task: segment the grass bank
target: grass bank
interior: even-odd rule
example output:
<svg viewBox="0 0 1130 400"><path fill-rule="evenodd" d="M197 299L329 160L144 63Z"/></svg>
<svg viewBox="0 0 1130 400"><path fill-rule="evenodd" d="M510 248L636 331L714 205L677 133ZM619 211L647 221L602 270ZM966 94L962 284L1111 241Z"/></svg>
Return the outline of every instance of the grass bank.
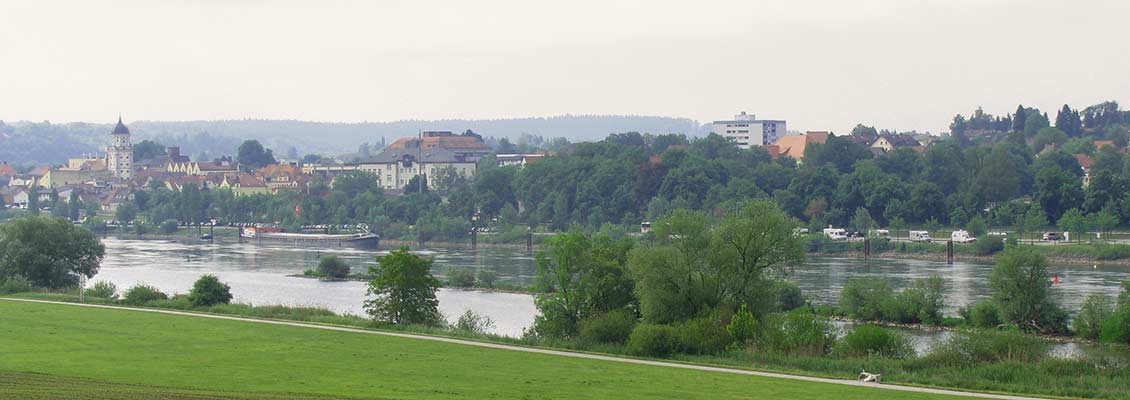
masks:
<svg viewBox="0 0 1130 400"><path fill-rule="evenodd" d="M49 385L14 384L17 390L44 398L63 398L69 393L79 398L98 398L101 389L134 391L136 398L154 398L170 392L221 392L221 396L196 398L268 398L286 393L299 397L402 398L425 399L473 398L515 399L526 398L589 398L830 399L938 399L955 397L933 394L901 392L878 389L573 358L393 337L138 312L0 301L0 315L4 315L6 329L0 329L0 369L6 377L36 377ZM12 386L12 378L0 378L0 384ZM234 393L241 397L223 397L223 393ZM87 389L81 382L97 382Z"/></svg>

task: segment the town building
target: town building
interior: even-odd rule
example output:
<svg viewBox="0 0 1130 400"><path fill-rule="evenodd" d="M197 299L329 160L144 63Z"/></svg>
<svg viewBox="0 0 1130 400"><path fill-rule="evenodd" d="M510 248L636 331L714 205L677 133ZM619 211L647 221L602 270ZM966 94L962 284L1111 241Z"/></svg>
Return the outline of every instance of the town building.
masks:
<svg viewBox="0 0 1130 400"><path fill-rule="evenodd" d="M477 164L481 157L490 154L491 148L477 135L457 135L447 131L425 131L418 137L402 138L394 142L377 154L343 166L305 166L301 169L307 174L319 174L328 176L353 170L362 171L376 175L379 187L388 190L407 190L406 186L414 177L422 175L426 178L435 175L438 171L450 168L456 173L470 178L475 175ZM434 188L435 182L427 179L429 187Z"/></svg>
<svg viewBox="0 0 1130 400"><path fill-rule="evenodd" d="M820 131L809 131L804 134L798 135L784 135L773 145L766 146L773 158L784 156L790 157L794 159L798 162L803 162L804 154L809 144L816 143L825 144L830 136L830 132Z"/></svg>
<svg viewBox="0 0 1130 400"><path fill-rule="evenodd" d="M521 167L544 158L550 154L547 152L538 152L540 153L518 154L499 154L495 155L496 163L499 167L513 166L517 166Z"/></svg>
<svg viewBox="0 0 1130 400"><path fill-rule="evenodd" d="M117 124L111 133L111 144L107 148L107 167L115 178L128 179L132 177L133 166L132 157L132 146L130 138L130 132L119 117Z"/></svg>
<svg viewBox="0 0 1130 400"><path fill-rule="evenodd" d="M785 120L759 120L752 114L741 112L732 120L714 121L712 125L712 132L733 141L739 148L746 149L756 146L761 146L775 144L780 136L784 136L787 131Z"/></svg>
<svg viewBox="0 0 1130 400"><path fill-rule="evenodd" d="M873 149L880 149L884 153L892 151L898 148L915 148L920 146L919 142L909 135L897 134L885 134L880 136L869 146Z"/></svg>

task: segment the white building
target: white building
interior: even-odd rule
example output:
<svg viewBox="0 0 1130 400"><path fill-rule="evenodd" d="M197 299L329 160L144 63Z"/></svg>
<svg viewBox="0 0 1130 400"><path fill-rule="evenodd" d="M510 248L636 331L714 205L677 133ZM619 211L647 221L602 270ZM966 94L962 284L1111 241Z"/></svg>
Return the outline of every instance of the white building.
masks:
<svg viewBox="0 0 1130 400"><path fill-rule="evenodd" d="M107 167L111 172L114 177L125 179L131 179L133 169L132 154L132 147L130 139L130 132L120 119L111 134L112 143L107 149Z"/></svg>
<svg viewBox="0 0 1130 400"><path fill-rule="evenodd" d="M748 149L754 146L761 146L775 144L778 138L786 133L786 120L759 120L752 114L741 112L733 120L713 121L713 132L721 136L731 139L739 148Z"/></svg>

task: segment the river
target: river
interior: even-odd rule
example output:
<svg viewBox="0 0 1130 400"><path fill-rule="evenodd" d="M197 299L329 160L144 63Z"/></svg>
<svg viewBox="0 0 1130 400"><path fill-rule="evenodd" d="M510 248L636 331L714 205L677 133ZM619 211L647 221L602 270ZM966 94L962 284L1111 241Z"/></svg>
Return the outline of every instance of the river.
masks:
<svg viewBox="0 0 1130 400"><path fill-rule="evenodd" d="M339 313L363 315L362 304L367 294L364 282L330 282L288 276L316 267L319 256L333 254L345 259L356 273L376 265L374 257L388 251L325 250L233 243L160 240L130 240L110 237L105 239L106 256L99 274L90 281L104 280L112 282L122 290L139 283L149 284L169 293L185 293L200 275L210 273L231 285L234 301L261 305L274 304L324 307ZM810 258L807 263L788 272L787 278L798 283L804 293L817 304L835 304L845 281L851 276L871 276L889 279L896 288L906 287L911 280L937 274L946 279L948 314L956 314L956 308L988 296L988 276L993 266L986 264L937 262L910 260L865 260L850 258ZM519 337L536 315L532 297L524 294L441 289L437 294L442 314L452 320L468 309L490 317L496 324L494 333ZM422 248L412 252L434 259L433 273L443 275L452 267L494 270L500 281L523 285L531 285L537 272L533 255L519 249ZM1101 268L1055 265L1050 270L1060 277L1060 283L1052 287L1052 294L1069 310L1075 313L1088 293L1117 295L1121 281L1130 279L1130 268ZM916 342L930 342L938 336L914 334Z"/></svg>

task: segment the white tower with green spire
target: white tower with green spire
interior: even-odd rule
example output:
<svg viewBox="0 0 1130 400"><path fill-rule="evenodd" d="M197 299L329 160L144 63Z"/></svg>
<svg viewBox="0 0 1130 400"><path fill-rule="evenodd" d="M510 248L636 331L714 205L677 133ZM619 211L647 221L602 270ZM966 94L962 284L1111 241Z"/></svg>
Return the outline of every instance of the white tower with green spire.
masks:
<svg viewBox="0 0 1130 400"><path fill-rule="evenodd" d="M117 124L111 134L111 143L107 150L107 165L114 177L125 179L131 179L133 170L132 149L129 129L124 125L120 116Z"/></svg>

